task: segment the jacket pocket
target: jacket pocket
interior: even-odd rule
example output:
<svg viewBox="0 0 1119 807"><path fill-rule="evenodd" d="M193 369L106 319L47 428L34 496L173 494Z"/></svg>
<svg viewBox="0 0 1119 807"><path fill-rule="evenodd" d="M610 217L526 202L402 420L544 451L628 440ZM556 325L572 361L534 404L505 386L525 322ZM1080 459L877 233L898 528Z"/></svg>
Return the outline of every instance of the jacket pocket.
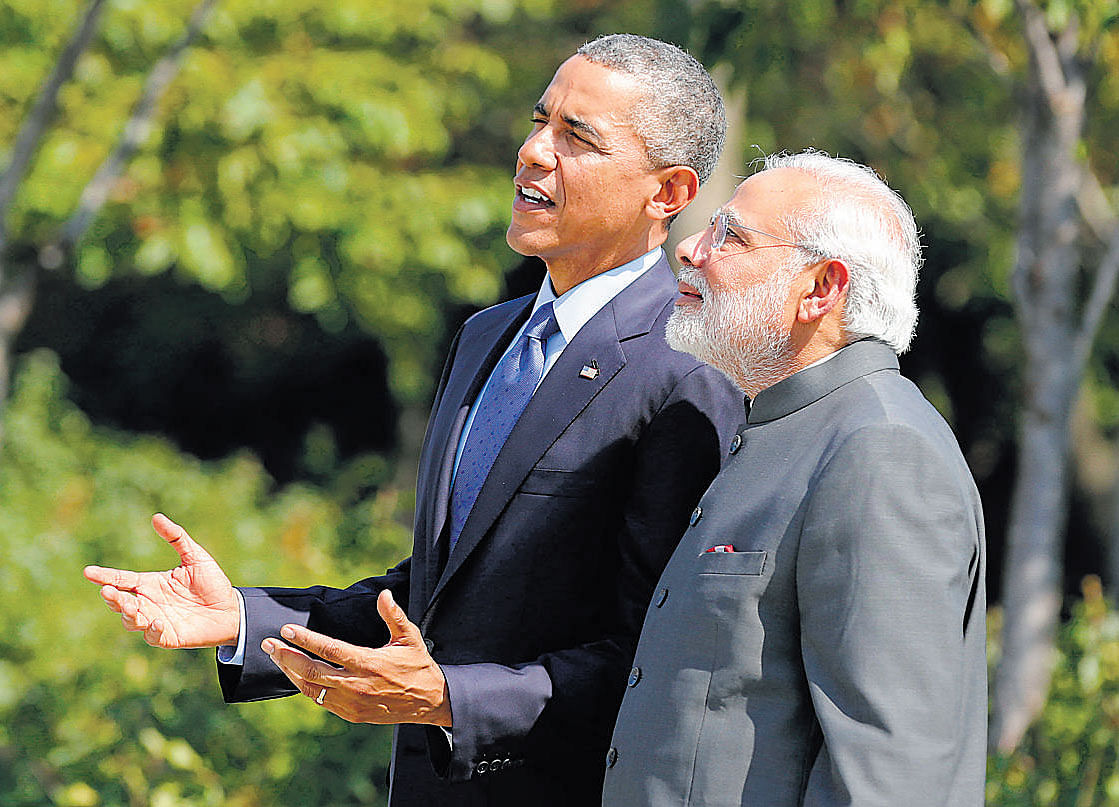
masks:
<svg viewBox="0 0 1119 807"><path fill-rule="evenodd" d="M764 573L767 552L762 550L735 552L702 552L697 557L697 570L699 574L760 575Z"/></svg>
<svg viewBox="0 0 1119 807"><path fill-rule="evenodd" d="M556 496L573 497L584 497L596 490L596 480L584 473L564 470L535 468L526 477L520 488L521 493Z"/></svg>

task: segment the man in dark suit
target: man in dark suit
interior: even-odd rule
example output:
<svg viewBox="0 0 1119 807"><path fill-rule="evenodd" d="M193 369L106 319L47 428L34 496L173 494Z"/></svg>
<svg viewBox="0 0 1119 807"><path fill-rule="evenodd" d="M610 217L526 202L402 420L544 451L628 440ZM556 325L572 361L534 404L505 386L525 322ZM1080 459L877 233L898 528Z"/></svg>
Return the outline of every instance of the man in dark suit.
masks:
<svg viewBox="0 0 1119 807"><path fill-rule="evenodd" d="M951 430L913 384L899 374L897 357L909 344L917 314L914 299L921 250L912 213L868 168L810 152L768 158L764 170L745 181L705 230L680 243L680 297L667 329L669 344L714 363L749 396L747 424L732 441L731 457L699 502L648 609L608 757L604 802L609 807L851 807L976 807L983 804L986 748L985 553L979 496Z"/></svg>
<svg viewBox="0 0 1119 807"><path fill-rule="evenodd" d="M549 269L539 293L493 307L469 319L455 338L436 395L419 469L413 555L390 571L343 589L234 589L211 557L171 520L156 515L153 525L180 553L183 565L171 572L140 574L91 566L86 573L127 626L158 647L219 646L220 680L227 701L255 700L301 692L348 721L399 724L394 743L391 805L579 805L599 802L608 737L648 596L699 494L714 475L741 413L741 397L720 373L668 348L663 337L676 285L661 248L669 221L692 200L716 162L725 129L722 101L702 66L674 46L641 37L615 35L591 42L561 66L534 109L532 130L518 153L509 244L521 254L540 256Z"/></svg>

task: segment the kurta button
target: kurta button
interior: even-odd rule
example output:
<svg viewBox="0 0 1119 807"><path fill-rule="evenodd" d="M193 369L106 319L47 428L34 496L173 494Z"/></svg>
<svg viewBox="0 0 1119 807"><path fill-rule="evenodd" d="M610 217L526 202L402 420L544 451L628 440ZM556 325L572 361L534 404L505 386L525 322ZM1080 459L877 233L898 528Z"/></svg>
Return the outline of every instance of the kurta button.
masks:
<svg viewBox="0 0 1119 807"><path fill-rule="evenodd" d="M655 606L658 608L662 607L668 598L669 591L668 587L664 587L658 592L654 601Z"/></svg>
<svg viewBox="0 0 1119 807"><path fill-rule="evenodd" d="M702 516L703 511L701 506L697 505L691 514L689 521L689 525L693 526L699 521Z"/></svg>
<svg viewBox="0 0 1119 807"><path fill-rule="evenodd" d="M608 768L613 768L618 760L618 752L615 747L611 747L608 752L606 758L606 763Z"/></svg>
<svg viewBox="0 0 1119 807"><path fill-rule="evenodd" d="M738 452L742 445L743 441L741 434L736 434L732 440L730 447L730 454L734 454Z"/></svg>
<svg viewBox="0 0 1119 807"><path fill-rule="evenodd" d="M641 668L635 665L631 669L627 683L630 688L635 687L641 679L642 673Z"/></svg>

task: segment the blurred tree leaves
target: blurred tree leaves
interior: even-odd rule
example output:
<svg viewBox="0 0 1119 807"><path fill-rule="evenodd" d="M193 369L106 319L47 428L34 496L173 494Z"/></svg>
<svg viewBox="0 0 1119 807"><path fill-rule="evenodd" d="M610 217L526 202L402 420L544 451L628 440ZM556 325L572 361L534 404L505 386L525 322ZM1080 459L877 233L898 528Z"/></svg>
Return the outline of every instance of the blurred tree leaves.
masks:
<svg viewBox="0 0 1119 807"><path fill-rule="evenodd" d="M993 807L1102 807L1119 802L1119 615L1105 597L1098 577L1090 576L1083 581L1083 598L1073 606L1070 620L1058 632L1053 681L1045 710L1018 749L1011 753L992 754L988 767L987 804ZM993 663L998 661L1001 612L996 610L990 620L989 655Z"/></svg>
<svg viewBox="0 0 1119 807"><path fill-rule="evenodd" d="M149 528L150 512L166 509L214 553L237 582L348 583L353 573L338 561L357 558L370 573L389 566L407 552L411 535L395 524L397 500L347 498L302 484L275 491L257 461L246 455L206 464L177 453L165 442L96 429L64 396L66 382L51 354L37 351L23 360L7 417L9 438L0 451L0 621L0 800L4 805L236 805L381 803L390 732L382 728L348 725L299 698L222 708L211 651L157 652L121 629L115 616L99 605L95 588L81 579L80 569L90 562L134 568L165 568L174 555Z"/></svg>
<svg viewBox="0 0 1119 807"><path fill-rule="evenodd" d="M504 58L484 41L486 31L515 17L531 21L549 8L540 0L455 2L264 2L232 0L220 3L163 102L161 118L124 174L76 257L76 276L87 286L99 286L113 273L176 271L234 300L251 294L260 273L287 272L290 304L335 329L354 319L382 342L390 358L390 383L405 403L425 398L438 365L443 310L450 304L485 304L497 297L502 271L513 258L503 239L510 196L511 144L524 127L493 111L493 100L508 92L512 79ZM75 78L60 95L60 113L22 189L11 222L16 241L48 244L114 141L152 63L179 33L192 4L179 0L156 4L117 0L106 10L96 44L80 60ZM0 3L0 143L8 143L48 67L79 4L71 0ZM469 142L491 139L494 147L462 161L460 150Z"/></svg>

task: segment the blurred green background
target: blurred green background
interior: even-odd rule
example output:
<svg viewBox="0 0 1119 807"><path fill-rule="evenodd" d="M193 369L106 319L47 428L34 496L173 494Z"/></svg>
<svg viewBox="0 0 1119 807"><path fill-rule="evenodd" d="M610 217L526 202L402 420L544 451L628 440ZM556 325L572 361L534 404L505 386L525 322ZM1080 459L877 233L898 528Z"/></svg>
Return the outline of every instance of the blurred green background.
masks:
<svg viewBox="0 0 1119 807"><path fill-rule="evenodd" d="M763 152L814 147L872 164L913 206L927 246L918 337L902 365L954 427L983 494L988 525L993 734L987 799L991 805L1119 805L1119 619L1112 607L1119 575L1119 329L1113 286L1119 261L1119 10L1113 0L742 0L600 2L588 0L0 0L0 698L0 802L2 806L383 805L390 732L346 724L302 698L224 707L208 651L158 652L121 628L80 574L87 563L155 570L175 561L147 523L153 511L167 512L211 550L237 584L343 584L381 571L409 552L415 464L434 385L451 333L475 309L538 286L543 268L504 245L514 158L535 102L557 65L587 39L615 30L642 33L680 43L712 69L727 98L733 124L727 152L706 196L673 228L676 239L695 229Z"/></svg>

